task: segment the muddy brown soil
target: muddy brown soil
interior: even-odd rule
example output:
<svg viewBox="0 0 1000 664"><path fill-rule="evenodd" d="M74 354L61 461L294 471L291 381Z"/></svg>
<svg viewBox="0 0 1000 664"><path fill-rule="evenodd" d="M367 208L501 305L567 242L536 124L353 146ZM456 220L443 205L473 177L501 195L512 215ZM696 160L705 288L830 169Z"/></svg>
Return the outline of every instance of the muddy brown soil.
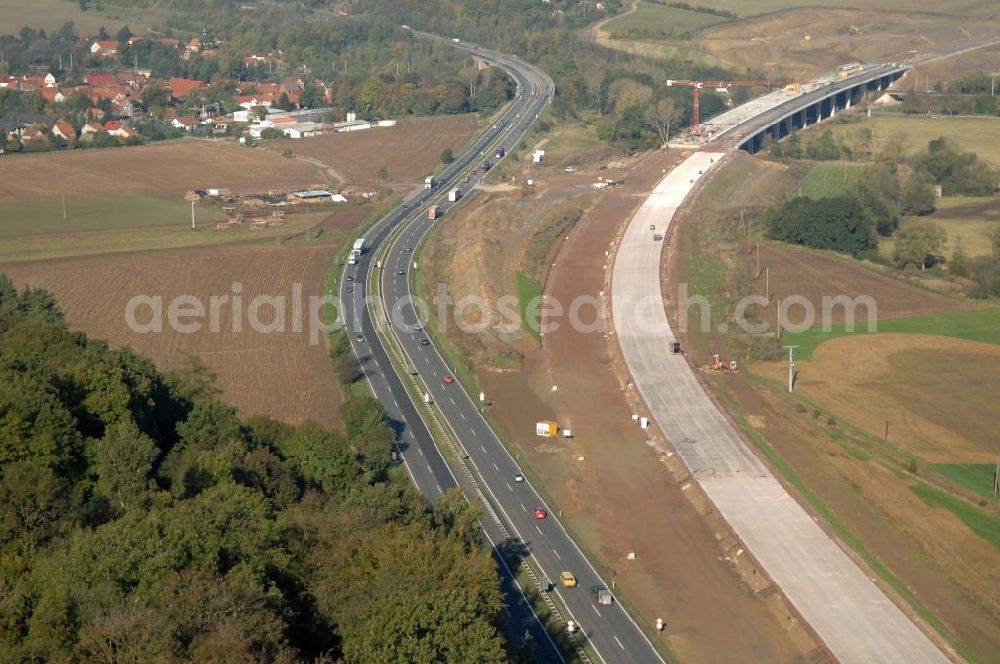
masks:
<svg viewBox="0 0 1000 664"><path fill-rule="evenodd" d="M735 657L757 661L793 661L805 657L824 658L811 637L785 610L766 582L755 592L726 560L725 545L732 540L706 504L687 498L692 488L669 468L662 441L651 440L631 419L634 411L618 367L617 343L608 330L582 331L551 316L542 322L560 325L544 335L542 347L525 348L522 372L500 374L480 373L479 378L492 403L492 415L519 445L529 466L561 508L575 537L603 561L604 569L648 624L661 616L669 625L665 639L681 661L726 662ZM654 153L626 175L626 185L608 192L582 219L559 250L544 291L564 304L565 311L577 296L600 297L605 288L610 249L632 211L642 202L643 196L677 159L673 154ZM572 441L536 439L534 421L551 417L573 433ZM603 311L588 305L580 310L581 322L603 324Z"/></svg>

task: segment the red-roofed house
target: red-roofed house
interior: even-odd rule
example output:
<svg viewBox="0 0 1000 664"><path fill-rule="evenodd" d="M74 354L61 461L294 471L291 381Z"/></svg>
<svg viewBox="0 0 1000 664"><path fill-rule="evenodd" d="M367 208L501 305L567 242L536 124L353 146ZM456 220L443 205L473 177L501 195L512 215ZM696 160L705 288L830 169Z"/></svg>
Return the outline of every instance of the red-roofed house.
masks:
<svg viewBox="0 0 1000 664"><path fill-rule="evenodd" d="M54 103L61 103L65 101L66 97L58 88L54 87L41 88L40 92L42 96L47 102Z"/></svg>
<svg viewBox="0 0 1000 664"><path fill-rule="evenodd" d="M63 121L57 121L52 128L52 134L67 140L69 140L76 137L75 128L70 123Z"/></svg>
<svg viewBox="0 0 1000 664"><path fill-rule="evenodd" d="M119 42L116 40L95 40L92 44L89 50L93 55L97 55L103 57L112 57L118 54L118 48Z"/></svg>
<svg viewBox="0 0 1000 664"><path fill-rule="evenodd" d="M128 96L130 89L124 86L116 85L111 85L107 86L96 86L92 88L90 94L93 99L107 99L112 100L120 96Z"/></svg>
<svg viewBox="0 0 1000 664"><path fill-rule="evenodd" d="M85 75L84 81L87 85L94 86L102 86L117 85L118 81L115 75L105 72L90 72Z"/></svg>
<svg viewBox="0 0 1000 664"><path fill-rule="evenodd" d="M176 78L171 78L170 85L171 95L173 99L180 101L186 100L193 91L203 88L208 88L207 84L199 80L195 80Z"/></svg>
<svg viewBox="0 0 1000 664"><path fill-rule="evenodd" d="M196 118L192 116L182 116L173 119L171 123L174 127L183 129L190 132L193 128L201 126L201 122Z"/></svg>
<svg viewBox="0 0 1000 664"><path fill-rule="evenodd" d="M103 125L99 122L95 121L91 121L86 123L81 130L81 138L98 134L104 131Z"/></svg>
<svg viewBox="0 0 1000 664"><path fill-rule="evenodd" d="M126 139L139 136L139 134L133 129L129 127L121 127L117 130L116 135L120 138L124 138Z"/></svg>
<svg viewBox="0 0 1000 664"><path fill-rule="evenodd" d="M104 123L104 130L112 136L117 135L118 130L122 127L122 122L119 120L110 120Z"/></svg>

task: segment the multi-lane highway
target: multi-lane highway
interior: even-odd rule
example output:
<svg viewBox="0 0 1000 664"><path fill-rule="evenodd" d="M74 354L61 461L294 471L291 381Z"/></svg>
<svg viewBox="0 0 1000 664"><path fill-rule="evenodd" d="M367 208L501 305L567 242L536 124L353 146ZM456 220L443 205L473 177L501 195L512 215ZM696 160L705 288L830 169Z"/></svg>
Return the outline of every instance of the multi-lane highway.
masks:
<svg viewBox="0 0 1000 664"><path fill-rule="evenodd" d="M484 175L478 168L485 159L493 160L496 147L512 148L517 144L552 97L553 83L545 73L517 59L459 42L453 46L507 70L517 82L519 95L498 123L484 134L437 178L439 186L415 196L381 220L366 235L368 249L357 264L344 270L353 292L341 294L341 311L346 328L373 392L384 403L397 431L399 451L416 486L431 499L455 484L385 348L381 330L372 320L387 317L397 342L466 452L484 497L512 536L520 541L539 569L557 585L561 571L573 572L578 582L577 588L555 588L579 630L604 662L657 662L662 660L642 631L618 603L599 607L591 595L591 587L605 582L568 535L560 521L527 480L515 481L519 468L458 380L446 383L444 378L455 374L437 350L412 304L411 284L414 250L435 222L427 218L426 206L438 205L446 215L450 206L445 193L453 187L468 192ZM381 301L368 301L367 286L370 271L381 282ZM390 242L379 265L373 265L372 257L389 237ZM546 510L547 518L535 519L535 508ZM433 38L418 32L420 38Z"/></svg>

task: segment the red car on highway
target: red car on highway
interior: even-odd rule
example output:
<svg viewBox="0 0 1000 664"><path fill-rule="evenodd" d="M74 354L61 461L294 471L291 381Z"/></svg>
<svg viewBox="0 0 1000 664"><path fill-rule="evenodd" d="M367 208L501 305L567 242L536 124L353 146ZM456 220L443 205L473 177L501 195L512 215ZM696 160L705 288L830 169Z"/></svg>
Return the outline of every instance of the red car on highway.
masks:
<svg viewBox="0 0 1000 664"><path fill-rule="evenodd" d="M534 519L543 519L547 518L547 513L544 509L536 507L533 512Z"/></svg>
<svg viewBox="0 0 1000 664"><path fill-rule="evenodd" d="M443 382L446 384L451 384L455 381L454 377L450 375L446 375L445 377L444 375Z"/></svg>

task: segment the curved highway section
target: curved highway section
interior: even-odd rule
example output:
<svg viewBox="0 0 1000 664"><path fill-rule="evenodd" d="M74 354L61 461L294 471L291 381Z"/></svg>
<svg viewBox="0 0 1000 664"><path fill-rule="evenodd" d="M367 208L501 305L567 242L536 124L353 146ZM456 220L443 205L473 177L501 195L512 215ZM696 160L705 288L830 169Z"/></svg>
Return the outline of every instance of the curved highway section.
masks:
<svg viewBox="0 0 1000 664"><path fill-rule="evenodd" d="M456 484L385 349L380 327L373 324L373 316L387 316L396 342L423 380L432 399L460 441L486 502L546 577L557 583L562 570L574 573L579 586L555 589L581 633L604 663L662 662L646 635L617 602L601 607L592 599L590 587L605 583L528 481L515 481L519 468L459 381L445 383L443 378L454 374L422 328L425 323L411 303L410 276L415 248L433 225L425 209L434 204L446 214L450 206L445 192L456 187L467 193L484 175L479 166L487 159L493 160L497 147L514 148L552 98L554 84L544 72L521 60L462 43L453 44L482 61L502 67L516 80L519 94L497 125L488 130L437 178L440 187L423 191L377 222L366 235L366 250L356 266L346 266L344 282L353 292L342 293L340 309L346 329L373 392L384 403L397 434L397 447L416 486L431 499ZM370 272L380 280L382 304L371 301L366 290ZM373 265L372 256L388 238L392 241L379 265ZM551 638L536 634L535 644L542 642L550 659ZM535 507L547 510L548 518L534 519ZM512 583L501 561L501 571L508 586ZM414 31L419 38L431 39L436 37Z"/></svg>
<svg viewBox="0 0 1000 664"><path fill-rule="evenodd" d="M675 338L664 309L666 297L660 286L660 255L665 242L654 241L652 227L664 236L675 214L699 179L720 163L724 152L696 152L664 177L630 221L614 260L612 283L613 326L634 381L660 429L732 529L840 662L885 662L948 662L947 658L818 525L762 463L704 391L686 357L668 352L668 342ZM687 316L700 325L699 307L693 306Z"/></svg>

